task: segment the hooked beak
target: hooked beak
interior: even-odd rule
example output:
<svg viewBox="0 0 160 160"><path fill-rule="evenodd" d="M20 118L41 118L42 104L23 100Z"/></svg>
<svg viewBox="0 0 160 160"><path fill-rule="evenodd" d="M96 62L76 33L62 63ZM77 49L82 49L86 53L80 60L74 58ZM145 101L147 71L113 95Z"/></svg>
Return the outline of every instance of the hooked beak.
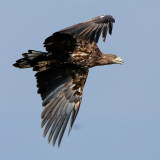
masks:
<svg viewBox="0 0 160 160"><path fill-rule="evenodd" d="M123 64L124 62L122 58L118 57L116 57L114 61L116 65L117 64Z"/></svg>

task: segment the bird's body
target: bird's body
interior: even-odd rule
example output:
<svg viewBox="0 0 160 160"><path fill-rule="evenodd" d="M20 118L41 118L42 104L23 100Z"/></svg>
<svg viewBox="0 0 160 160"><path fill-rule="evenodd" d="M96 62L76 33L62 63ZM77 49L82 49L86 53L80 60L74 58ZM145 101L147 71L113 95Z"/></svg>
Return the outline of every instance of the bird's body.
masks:
<svg viewBox="0 0 160 160"><path fill-rule="evenodd" d="M108 31L111 35L114 21L113 17L106 15L104 16L100 16L92 19L59 31L55 33L46 39L44 43L44 47L46 48L47 52L43 52L31 50L23 54L23 58L18 60L14 65L15 67L24 68L30 68L32 67L34 71L37 71L36 75L38 91L42 98L43 102L44 109L41 115L42 121L42 128L45 124L44 137L50 129L50 132L48 138L49 143L53 137L53 143L54 145L58 136L59 136L58 146L60 143L67 124L71 115L70 126L70 131L76 118L81 103L83 90L84 85L90 68L95 66L113 64L122 64L122 59L112 54L104 54L98 49L97 43L102 31L102 35L104 42Z"/></svg>

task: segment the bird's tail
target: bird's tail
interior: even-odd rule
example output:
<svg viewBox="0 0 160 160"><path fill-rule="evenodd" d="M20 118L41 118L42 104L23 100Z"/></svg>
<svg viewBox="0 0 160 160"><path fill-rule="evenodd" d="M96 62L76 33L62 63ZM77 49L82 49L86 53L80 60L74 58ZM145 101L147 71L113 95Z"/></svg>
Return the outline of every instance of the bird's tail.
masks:
<svg viewBox="0 0 160 160"><path fill-rule="evenodd" d="M41 66L39 66L40 64L38 63L44 61L46 56L46 52L37 51L33 50L28 50L28 53L24 53L21 55L25 58L22 58L16 61L17 62L12 65L19 68L29 68L33 67L34 70L38 70L35 68L39 68Z"/></svg>

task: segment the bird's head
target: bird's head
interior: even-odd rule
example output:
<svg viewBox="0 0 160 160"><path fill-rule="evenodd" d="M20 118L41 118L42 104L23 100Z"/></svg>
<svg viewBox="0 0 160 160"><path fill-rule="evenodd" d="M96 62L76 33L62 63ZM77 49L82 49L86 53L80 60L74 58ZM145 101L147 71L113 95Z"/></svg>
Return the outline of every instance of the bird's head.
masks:
<svg viewBox="0 0 160 160"><path fill-rule="evenodd" d="M97 61L97 65L102 65L117 64L123 64L123 62L122 58L119 57L113 54L102 54L102 57Z"/></svg>

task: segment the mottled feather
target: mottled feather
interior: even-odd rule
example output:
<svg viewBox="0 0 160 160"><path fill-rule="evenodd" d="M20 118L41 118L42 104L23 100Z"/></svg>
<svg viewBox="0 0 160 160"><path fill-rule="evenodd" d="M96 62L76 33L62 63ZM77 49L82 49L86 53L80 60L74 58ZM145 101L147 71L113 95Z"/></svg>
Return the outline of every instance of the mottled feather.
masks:
<svg viewBox="0 0 160 160"><path fill-rule="evenodd" d="M69 132L70 132L78 113L82 99L83 90L88 74L89 68L99 65L111 64L115 63L116 56L111 54L106 55L102 53L99 49L97 45L99 38L102 33L103 42L106 39L107 33L112 34L113 24L115 21L113 17L109 15L103 15L78 24L72 26L56 32L47 38L44 42L44 46L47 52L36 51L34 50L30 50L26 53L22 54L23 58L17 60L14 66L20 68L33 68L33 70L38 72L35 75L37 82L38 92L43 100L42 105L44 108L41 114L42 122L40 127L45 127L43 135L44 137L48 134L48 141L50 144L51 140L54 146L58 138L58 146L60 146L61 141L69 119L70 119L70 123Z"/></svg>

